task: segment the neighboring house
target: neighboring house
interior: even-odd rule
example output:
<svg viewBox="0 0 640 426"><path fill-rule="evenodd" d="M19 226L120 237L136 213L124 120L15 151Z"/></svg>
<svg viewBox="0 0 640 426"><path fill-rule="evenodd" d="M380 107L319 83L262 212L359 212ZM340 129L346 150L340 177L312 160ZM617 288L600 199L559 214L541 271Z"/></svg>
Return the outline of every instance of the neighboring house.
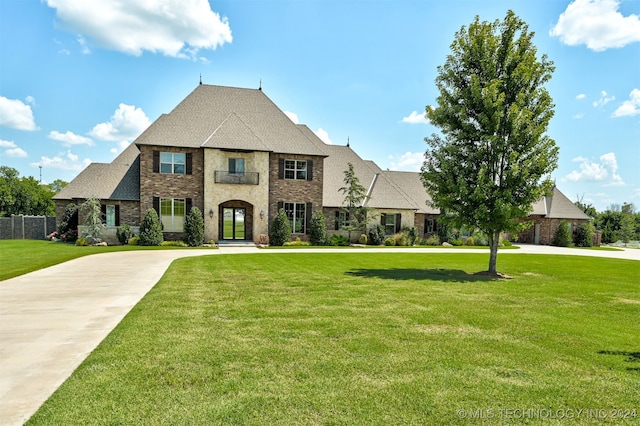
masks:
<svg viewBox="0 0 640 426"><path fill-rule="evenodd" d="M527 220L533 222L532 226L526 230L518 234L518 241L524 243L548 245L553 243L559 225L563 220L569 223L571 234L574 235L580 225L588 222L592 219L587 215L565 196L555 185L551 195L544 197L533 205L533 210Z"/></svg>
<svg viewBox="0 0 640 426"><path fill-rule="evenodd" d="M310 218L314 211L324 211L329 232L337 232L348 219L343 209L344 195L339 189L344 186L344 172L350 163L369 196L365 205L374 209L372 220L383 225L388 236L405 227L415 227L421 237L437 233L438 210L428 206L429 197L421 183L419 173L382 170L374 162L363 160L350 147L324 144L307 126L295 124L259 89L246 89L201 84L169 113L162 115L110 164L92 163L54 197L58 223L68 203L79 204L89 197L100 198L105 216L107 241L115 244L115 229L125 223L137 228L149 208L157 210L166 240L183 239L185 218L192 207L198 207L204 215L205 240L247 240L259 242L268 234L270 221L282 207L292 223L292 238L308 239ZM556 189L553 196L535 204L533 218L540 229L539 236L556 228L555 221L563 215L577 223L584 218L575 211L581 212ZM561 209L543 210L544 206L561 205ZM537 242L548 244L548 239L540 237Z"/></svg>

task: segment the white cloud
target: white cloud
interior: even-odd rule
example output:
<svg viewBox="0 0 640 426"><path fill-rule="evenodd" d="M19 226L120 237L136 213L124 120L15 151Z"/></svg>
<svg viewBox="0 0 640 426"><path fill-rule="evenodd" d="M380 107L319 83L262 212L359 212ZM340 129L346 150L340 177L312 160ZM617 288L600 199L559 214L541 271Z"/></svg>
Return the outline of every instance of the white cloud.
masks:
<svg viewBox="0 0 640 426"><path fill-rule="evenodd" d="M630 116L634 116L640 114L640 90L634 88L631 92L629 96L629 100L624 101L616 110L612 115L614 117Z"/></svg>
<svg viewBox="0 0 640 426"><path fill-rule="evenodd" d="M81 35L80 35L78 36L77 37L77 41L78 43L81 47L81 52L84 54L89 54L92 52L91 51L87 45L86 39Z"/></svg>
<svg viewBox="0 0 640 426"><path fill-rule="evenodd" d="M27 153L16 145L14 141L0 140L0 148L7 148L4 153L7 157L14 158L23 158L27 157Z"/></svg>
<svg viewBox="0 0 640 426"><path fill-rule="evenodd" d="M96 125L89 133L94 138L106 141L115 141L119 142L126 141L130 142L142 133L151 123L149 119L141 108L137 108L132 105L128 105L121 103L108 122L100 123Z"/></svg>
<svg viewBox="0 0 640 426"><path fill-rule="evenodd" d="M426 116L425 113L418 113L417 111L413 111L409 116L402 118L401 122L405 123L414 124L429 124L429 121Z"/></svg>
<svg viewBox="0 0 640 426"><path fill-rule="evenodd" d="M640 19L638 15L632 14L625 17L618 10L620 2L616 0L575 0L567 6L566 10L561 14L556 25L550 30L550 35L559 37L562 43L572 46L584 44L590 49L596 51L601 51L611 48L619 48L631 43L640 41Z"/></svg>
<svg viewBox="0 0 640 426"><path fill-rule="evenodd" d="M583 113L578 113L573 116L574 119L580 119L584 118L585 114Z"/></svg>
<svg viewBox="0 0 640 426"><path fill-rule="evenodd" d="M78 159L80 158L69 150L65 153L61 153L53 157L42 156L39 162L29 164L33 167L38 167L40 166L48 168L53 168L65 170L80 171L87 167L91 162L91 160L87 158L81 161Z"/></svg>
<svg viewBox="0 0 640 426"><path fill-rule="evenodd" d="M599 156L600 163L593 162L589 159L581 156L575 158L571 161L580 163L579 170L574 170L566 176L566 179L573 182L601 182L607 186L623 186L625 184L618 172L618 165L615 153L611 152Z"/></svg>
<svg viewBox="0 0 640 426"><path fill-rule="evenodd" d="M603 106L612 101L615 100L615 96L613 96L607 97L607 92L605 91L601 91L601 96L598 100L593 102L592 105L595 107L599 107Z"/></svg>
<svg viewBox="0 0 640 426"><path fill-rule="evenodd" d="M314 132L324 143L329 144L333 144L333 143L329 137L328 132L321 128L318 128L318 130Z"/></svg>
<svg viewBox="0 0 640 426"><path fill-rule="evenodd" d="M65 133L61 133L55 130L50 132L48 136L49 138L63 143L63 146L68 147L75 145L84 145L93 146L94 144L93 140L89 138L74 134L70 130Z"/></svg>
<svg viewBox="0 0 640 426"><path fill-rule="evenodd" d="M297 114L289 111L284 111L284 113L293 123L298 124L299 124L299 119Z"/></svg>
<svg viewBox="0 0 640 426"><path fill-rule="evenodd" d="M0 126L3 126L15 129L31 131L38 130L38 128L35 123L34 117L30 106L17 99L9 99L0 95Z"/></svg>
<svg viewBox="0 0 640 426"><path fill-rule="evenodd" d="M416 172L419 171L424 161L424 152L407 152L397 157L392 155L388 157L391 159L390 168L393 170L408 171L412 171Z"/></svg>
<svg viewBox="0 0 640 426"><path fill-rule="evenodd" d="M72 33L79 34L78 41L84 49L88 49L85 39L99 46L137 56L141 55L143 51L158 52L167 56L197 59L197 52L202 49L214 50L219 46L232 41L231 31L228 20L212 10L207 0L106 0L97 1L77 0L46 0L47 5L55 10L58 21L61 26Z"/></svg>
<svg viewBox="0 0 640 426"><path fill-rule="evenodd" d="M578 94L576 97L577 100L581 100L586 98L586 94Z"/></svg>

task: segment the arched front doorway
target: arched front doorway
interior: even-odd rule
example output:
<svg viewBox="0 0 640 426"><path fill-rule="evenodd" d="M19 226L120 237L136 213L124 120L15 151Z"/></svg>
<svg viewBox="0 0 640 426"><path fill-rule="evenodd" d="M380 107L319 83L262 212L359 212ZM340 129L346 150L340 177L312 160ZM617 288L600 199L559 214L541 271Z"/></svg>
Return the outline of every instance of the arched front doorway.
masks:
<svg viewBox="0 0 640 426"><path fill-rule="evenodd" d="M219 205L219 235L221 240L253 240L253 205L244 201L238 200L231 200Z"/></svg>

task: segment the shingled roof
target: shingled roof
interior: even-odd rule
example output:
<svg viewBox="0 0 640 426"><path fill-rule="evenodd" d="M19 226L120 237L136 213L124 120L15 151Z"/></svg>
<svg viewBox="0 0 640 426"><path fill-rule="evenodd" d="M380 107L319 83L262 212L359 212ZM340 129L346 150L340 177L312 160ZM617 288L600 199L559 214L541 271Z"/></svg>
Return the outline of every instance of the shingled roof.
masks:
<svg viewBox="0 0 640 426"><path fill-rule="evenodd" d="M567 219L588 220L591 218L587 215L566 197L555 185L552 192L552 195L544 197L534 204L532 215L537 215L552 219Z"/></svg>
<svg viewBox="0 0 640 426"><path fill-rule="evenodd" d="M94 197L103 200L140 200L140 174L139 149L132 144L110 163L92 163L52 198L56 200L86 199L90 197Z"/></svg>
<svg viewBox="0 0 640 426"><path fill-rule="evenodd" d="M244 149L280 153L325 156L324 152L303 133L261 90L210 85L200 85L168 114L164 114L157 120L133 142L138 145L152 145L197 148Z"/></svg>

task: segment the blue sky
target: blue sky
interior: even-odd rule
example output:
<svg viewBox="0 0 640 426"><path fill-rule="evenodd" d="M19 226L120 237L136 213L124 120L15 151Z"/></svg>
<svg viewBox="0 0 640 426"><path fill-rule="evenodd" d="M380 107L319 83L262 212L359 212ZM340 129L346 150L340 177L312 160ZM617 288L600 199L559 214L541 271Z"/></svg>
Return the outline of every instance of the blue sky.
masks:
<svg viewBox="0 0 640 426"><path fill-rule="evenodd" d="M438 131L424 119L425 106L435 103L437 66L443 64L456 31L472 22L476 15L487 21L502 19L510 8L530 26L539 54L546 53L557 67L552 80L547 86L555 102L555 115L547 132L560 147L559 165L552 177L563 192L574 201L578 197L602 210L614 203L632 202L640 208L640 0L528 0L512 1L444 0L279 1L133 0L1 0L0 5L0 164L18 169L22 176L32 176L46 183L59 179L70 181L90 162L109 162L155 119L173 108L197 86L201 74L203 83L253 88L259 87L295 121L307 125L330 144L350 144L358 154L386 169L418 171L426 148L424 137Z"/></svg>

